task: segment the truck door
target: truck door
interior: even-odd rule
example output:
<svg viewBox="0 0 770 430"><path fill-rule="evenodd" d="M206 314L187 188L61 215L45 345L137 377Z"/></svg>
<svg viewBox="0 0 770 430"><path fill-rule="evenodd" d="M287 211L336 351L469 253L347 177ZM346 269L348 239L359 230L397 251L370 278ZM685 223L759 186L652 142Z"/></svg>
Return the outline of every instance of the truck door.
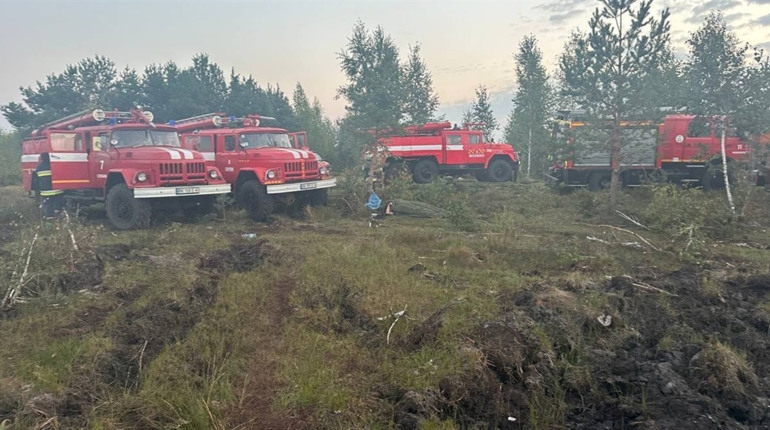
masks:
<svg viewBox="0 0 770 430"><path fill-rule="evenodd" d="M713 128L711 122L708 118L700 116L696 116L689 122L687 130L687 135L684 139L681 149L682 151L680 157L680 161L694 160L706 160L714 151L713 145L715 141L713 133Z"/></svg>
<svg viewBox="0 0 770 430"><path fill-rule="evenodd" d="M234 183L237 178L239 161L239 157L241 153L240 149L236 140L236 136L232 134L222 136L222 135L216 136L217 140L216 144L217 158L217 166L222 171L224 178L227 182Z"/></svg>
<svg viewBox="0 0 770 430"><path fill-rule="evenodd" d="M457 132L449 132L444 135L445 142L444 149L444 164L451 165L462 165L467 164L467 135Z"/></svg>
<svg viewBox="0 0 770 430"><path fill-rule="evenodd" d="M88 158L84 141L84 137L82 133L66 131L68 132L54 132L50 133L51 150L50 154L52 182L54 189L73 189L87 187L90 182L90 170L88 164Z"/></svg>
<svg viewBox="0 0 770 430"><path fill-rule="evenodd" d="M93 187L102 189L105 186L108 174L111 167L110 143L109 142L110 136L108 132L103 132L96 134L89 134L90 140L90 148L89 163Z"/></svg>
<svg viewBox="0 0 770 430"><path fill-rule="evenodd" d="M483 141L482 134L478 133L479 134L471 134L467 135L468 143L465 153L467 157L467 164L479 164L483 165L485 163L486 153L486 146Z"/></svg>

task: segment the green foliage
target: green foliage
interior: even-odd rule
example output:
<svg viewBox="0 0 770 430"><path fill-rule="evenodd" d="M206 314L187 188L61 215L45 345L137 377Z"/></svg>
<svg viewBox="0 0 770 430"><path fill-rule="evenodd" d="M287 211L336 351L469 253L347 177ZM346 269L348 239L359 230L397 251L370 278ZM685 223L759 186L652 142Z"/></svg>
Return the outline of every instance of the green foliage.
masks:
<svg viewBox="0 0 770 430"><path fill-rule="evenodd" d="M21 169L20 165L21 153L21 140L18 134L10 133L6 133L0 130L0 186L16 184L21 183Z"/></svg>
<svg viewBox="0 0 770 430"><path fill-rule="evenodd" d="M542 53L537 45L537 39L533 36L526 36L519 44L519 50L514 56L516 63L517 88L513 99L514 107L504 131L505 141L514 144L517 149L527 147L522 152L526 153L526 170L528 178L534 166L537 173L543 166L548 149L549 137L548 122L553 104L553 93L546 70L542 62Z"/></svg>
<svg viewBox="0 0 770 430"><path fill-rule="evenodd" d="M311 104L301 84L297 83L293 96L293 107L298 124L298 128L307 132L308 144L313 151L318 153L325 159L329 159L333 167L338 164L336 147L337 137L336 129L333 124L325 115L319 100L316 97Z"/></svg>
<svg viewBox="0 0 770 430"><path fill-rule="evenodd" d="M345 216L360 216L366 213L365 204L369 196L366 190L366 184L363 175L359 169L350 169L337 175L337 185L332 191L330 195L330 205L339 210Z"/></svg>
<svg viewBox="0 0 770 430"><path fill-rule="evenodd" d="M690 51L685 67L685 78L688 91L686 102L689 112L702 115L730 115L740 130L755 134L759 134L770 130L770 119L767 114L770 104L770 67L768 61L761 50L755 49L752 56L754 61L749 61L750 53L749 45L740 41L735 33L729 29L726 21L721 12L712 12L704 20L703 24L687 41Z"/></svg>
<svg viewBox="0 0 770 430"><path fill-rule="evenodd" d="M674 185L663 185L653 189L652 201L643 212L643 221L647 226L668 236L675 245L684 253L688 253L701 251L708 238L712 237L725 227L730 217L725 204L720 200L714 198L698 189L688 188L681 188Z"/></svg>
<svg viewBox="0 0 770 430"><path fill-rule="evenodd" d="M343 72L349 82L338 89L339 96L344 97L348 103L346 107L348 119L360 127L373 128L382 130L399 126L403 116L404 95L403 86L405 80L399 60L398 48L392 38L379 25L371 33L360 20L356 25L345 49L338 54Z"/></svg>
<svg viewBox="0 0 770 430"><path fill-rule="evenodd" d="M21 92L23 103L12 102L0 107L7 120L23 134L43 124L80 111L95 108L128 110L140 106L153 112L158 123L206 113L224 111L232 116L253 113L276 117L282 126L291 130L297 129L298 125L288 99L278 86L269 85L263 90L251 76L244 78L232 71L229 86L222 71L216 63L211 62L207 54L197 54L192 59L192 66L182 69L173 62L148 65L141 76L135 69L126 68L118 74L114 62L102 56L84 59L75 65L68 65L62 73L49 75L44 83L37 82L36 87L22 88Z"/></svg>
<svg viewBox="0 0 770 430"><path fill-rule="evenodd" d="M580 213L586 218L590 218L596 215L600 205L599 194L595 192L584 189L576 190L572 195L574 198L575 204Z"/></svg>
<svg viewBox="0 0 770 430"><path fill-rule="evenodd" d="M476 100L471 105L468 111L464 112L463 123L477 123L481 124L477 128L481 129L487 141L492 141L493 136L499 125L493 113L486 86L480 84L475 91Z"/></svg>
<svg viewBox="0 0 770 430"><path fill-rule="evenodd" d="M460 201L452 201L447 206L447 214L446 219L452 227L465 231L475 231L479 229L479 224L474 212L467 203Z"/></svg>
<svg viewBox="0 0 770 430"><path fill-rule="evenodd" d="M438 96L434 92L432 78L423 59L420 56L420 45L417 44L410 48L410 53L408 61L404 68L405 90L404 111L406 118L406 122L410 124L420 124L428 122L433 119L436 110L439 104Z"/></svg>

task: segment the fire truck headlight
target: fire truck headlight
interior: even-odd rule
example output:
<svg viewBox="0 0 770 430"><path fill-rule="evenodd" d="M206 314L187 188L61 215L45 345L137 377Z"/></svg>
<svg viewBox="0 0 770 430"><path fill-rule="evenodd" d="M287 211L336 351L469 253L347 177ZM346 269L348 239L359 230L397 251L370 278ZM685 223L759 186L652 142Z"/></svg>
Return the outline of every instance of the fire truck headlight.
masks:
<svg viewBox="0 0 770 430"><path fill-rule="evenodd" d="M320 175L327 175L329 173L327 168L325 167L320 167L319 170Z"/></svg>
<svg viewBox="0 0 770 430"><path fill-rule="evenodd" d="M274 170L268 170L266 173L266 178L269 179L274 179L276 176L276 174Z"/></svg>
<svg viewBox="0 0 770 430"><path fill-rule="evenodd" d="M208 172L211 179L215 179L219 178L219 174L217 170L215 169L213 169Z"/></svg>
<svg viewBox="0 0 770 430"><path fill-rule="evenodd" d="M136 181L139 182L145 182L147 179L147 174L143 172L141 172L136 175Z"/></svg>

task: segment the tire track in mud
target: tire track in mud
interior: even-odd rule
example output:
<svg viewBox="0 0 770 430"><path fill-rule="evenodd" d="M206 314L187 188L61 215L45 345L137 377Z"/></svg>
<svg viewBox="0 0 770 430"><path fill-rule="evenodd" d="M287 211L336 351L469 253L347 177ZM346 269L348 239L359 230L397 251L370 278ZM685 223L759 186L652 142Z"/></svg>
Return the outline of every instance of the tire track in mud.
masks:
<svg viewBox="0 0 770 430"><path fill-rule="evenodd" d="M272 252L273 246L266 240L246 245L236 245L210 253L202 257L197 265L200 272L191 285L181 290L178 297L155 300L140 308L126 310L115 325L106 334L111 340L112 347L97 357L95 362L88 365L77 366L73 371L72 381L61 395L42 394L43 404L32 402L14 413L16 417L33 416L42 410L44 419L52 417L65 428L79 428L88 424L90 411L102 401L116 392L136 391L141 387L141 370L149 367L153 359L161 353L167 345L183 341L191 330L204 318L209 308L216 303L219 281L230 272L245 272L262 265ZM91 306L78 314L76 319L70 325L57 329L63 335L83 335L96 329L117 309L131 306L150 286L145 283L139 283L128 289L114 292L118 302L106 307ZM144 417L131 415L120 417L136 424L141 423Z"/></svg>
<svg viewBox="0 0 770 430"><path fill-rule="evenodd" d="M278 359L286 353L286 346L283 339L284 326L292 311L290 297L295 285L295 279L290 274L272 285L271 290L263 305L265 316L264 321L256 318L252 334L258 348L250 364L249 370L238 388L240 401L226 412L226 421L229 428L258 428L264 430L294 429L311 428L311 423L308 419L288 415L274 410L273 403L283 385L276 375L280 363Z"/></svg>

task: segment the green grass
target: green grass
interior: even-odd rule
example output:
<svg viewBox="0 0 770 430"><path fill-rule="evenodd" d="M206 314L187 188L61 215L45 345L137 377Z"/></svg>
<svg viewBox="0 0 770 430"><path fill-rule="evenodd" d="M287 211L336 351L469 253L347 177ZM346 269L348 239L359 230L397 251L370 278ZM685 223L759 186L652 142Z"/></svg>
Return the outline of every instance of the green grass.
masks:
<svg viewBox="0 0 770 430"><path fill-rule="evenodd" d="M614 350L637 338L638 311L615 309L620 292L606 292L607 277L628 275L637 278L651 271L661 274L699 263L725 271L699 279L703 294L717 297L724 292L724 279L740 271L759 272L767 257L760 245L770 245L764 215L738 221L733 241L721 233L694 254L683 255L681 241L665 228L639 229L605 210L606 194L557 195L539 183L493 184L446 180L424 188L404 182L391 192L453 208L460 215L452 219L386 218L379 228L369 228L361 202L340 200L355 195L354 182L330 194L331 207L307 209L302 220L279 215L269 224L253 224L242 211L227 210L221 219L208 218L195 223L162 222L145 231L111 232L98 214L71 226L84 254L121 243L131 248L127 260L106 259L101 287L88 294L41 289L18 308L15 316L0 320L0 388L22 402L45 392L60 395L90 380L95 397L80 420L63 423L95 429L116 429L130 426L193 429L248 427L255 410L275 420L309 428L393 428L397 400L387 393L428 392L448 381L488 374L486 347L477 335L487 324L506 322L521 331L527 355L548 363L541 386L527 388L531 407L519 419L528 428L557 428L565 423L571 397L599 391L586 349ZM114 353L116 333L125 327L128 316L148 310L159 303L176 303L186 310L196 282L213 278L217 297L184 336L165 344L157 354L145 360L135 387L109 385L99 373L104 359ZM1 248L7 253L0 268L0 293L4 293L14 267L35 231L37 209L18 186L0 187L0 220L12 234ZM256 244L240 236L247 231L271 242L269 259L249 272L213 275L196 268L201 257L230 246ZM45 241L33 252L29 276L43 280L70 271L70 236L61 225L50 224L38 230ZM723 386L740 391L753 384L751 364L742 352L715 342L707 355L709 365L727 371ZM660 352L688 343L705 345L710 335L680 324L669 327L656 343ZM622 212L641 218L656 195L654 190L633 190L620 198ZM430 316L452 301L434 335L416 347L405 344ZM462 417L436 413L421 420L423 429L462 428ZM613 225L634 231L664 251L622 245L639 238L601 225ZM677 316L669 297L646 303L667 316ZM606 310L614 317L613 328L605 329L594 320ZM27 415L16 428L39 425L36 417ZM515 304L523 293L532 293L532 305ZM127 358L138 365L141 341ZM709 205L718 205L722 196L708 193ZM758 204L770 200L763 193L755 193ZM624 401L642 403L636 393ZM734 380L749 377L749 384L738 385ZM393 314L407 309L394 325ZM770 313L767 300L757 306ZM751 237L752 247L738 245ZM590 235L608 243L587 240Z"/></svg>

